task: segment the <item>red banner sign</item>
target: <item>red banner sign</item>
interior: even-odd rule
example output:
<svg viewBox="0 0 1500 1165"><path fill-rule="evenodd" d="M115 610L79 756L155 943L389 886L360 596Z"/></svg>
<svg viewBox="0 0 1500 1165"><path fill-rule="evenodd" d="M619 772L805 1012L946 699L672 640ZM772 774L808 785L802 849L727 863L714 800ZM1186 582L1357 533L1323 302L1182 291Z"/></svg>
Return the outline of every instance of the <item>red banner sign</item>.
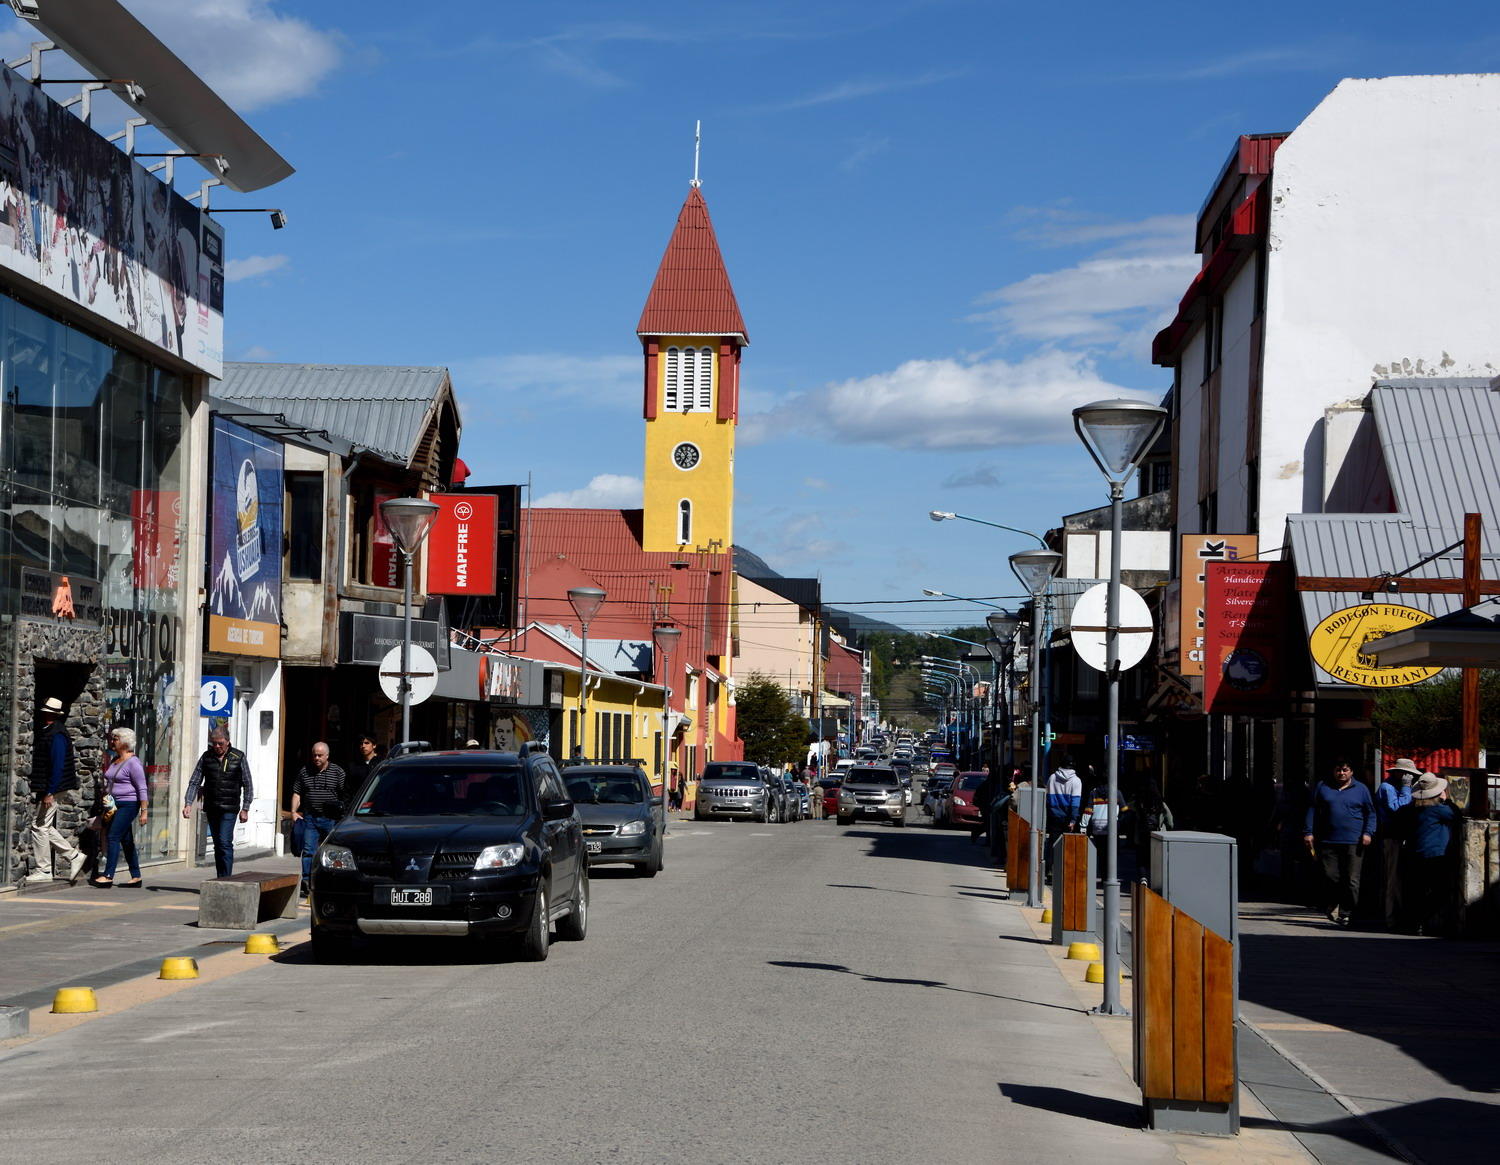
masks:
<svg viewBox="0 0 1500 1165"><path fill-rule="evenodd" d="M494 494L479 493L432 494L429 499L442 507L433 522L427 543L427 591L431 594L462 595L494 595L496 591L496 560L499 499Z"/></svg>
<svg viewBox="0 0 1500 1165"><path fill-rule="evenodd" d="M131 512L134 540L132 559L133 585L138 589L175 589L178 581L178 553L180 541L181 498L177 491L149 491L137 490L132 493Z"/></svg>
<svg viewBox="0 0 1500 1165"><path fill-rule="evenodd" d="M394 538L384 521L380 503L403 495L394 493L375 491L374 496L374 529L371 548L371 583L376 586L399 588L403 586L400 555L396 550Z"/></svg>
<svg viewBox="0 0 1500 1165"><path fill-rule="evenodd" d="M1212 713L1263 712L1286 700L1285 663L1291 619L1292 574L1289 562L1214 562L1205 566L1204 707Z"/></svg>

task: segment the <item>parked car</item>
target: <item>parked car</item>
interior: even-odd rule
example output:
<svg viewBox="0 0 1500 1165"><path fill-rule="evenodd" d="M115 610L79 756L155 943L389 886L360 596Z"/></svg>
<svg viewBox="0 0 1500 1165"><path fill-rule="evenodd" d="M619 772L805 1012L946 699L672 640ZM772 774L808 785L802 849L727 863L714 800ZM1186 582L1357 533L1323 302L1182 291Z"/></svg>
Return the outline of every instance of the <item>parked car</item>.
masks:
<svg viewBox="0 0 1500 1165"><path fill-rule="evenodd" d="M837 804L837 820L839 825L848 825L861 818L888 820L897 827L905 825L906 804L904 791L895 770L887 766L865 765L855 767L845 776Z"/></svg>
<svg viewBox="0 0 1500 1165"><path fill-rule="evenodd" d="M783 794L783 812L781 820L785 822L797 822L809 815L805 810L803 797L804 787L785 773L773 774L781 787Z"/></svg>
<svg viewBox="0 0 1500 1165"><path fill-rule="evenodd" d="M711 762L705 766L700 779L693 818L700 821L713 818L748 819L763 823L774 819L777 807L773 794L758 765L751 762Z"/></svg>
<svg viewBox="0 0 1500 1165"><path fill-rule="evenodd" d="M580 815L587 859L590 865L629 864L644 877L653 877L664 868L664 833L661 815L661 796L655 795L644 771L633 765L565 765L563 772L566 788Z"/></svg>
<svg viewBox="0 0 1500 1165"><path fill-rule="evenodd" d="M839 793L842 783L842 777L830 776L819 779L817 783L818 794L823 802L823 817L836 817L838 810Z"/></svg>
<svg viewBox="0 0 1500 1165"><path fill-rule="evenodd" d="M758 766L762 780L766 785L771 797L772 811L767 820L773 823L784 823L788 821L791 810L791 800L790 791L782 781L779 773L765 766Z"/></svg>
<svg viewBox="0 0 1500 1165"><path fill-rule="evenodd" d="M352 808L316 850L310 896L313 955L321 963L344 955L357 935L514 936L521 958L539 962L547 957L554 925L559 938L580 941L587 935L589 885L581 818L551 757L538 745L526 745L520 753L473 751L407 754L378 764L351 802Z"/></svg>
<svg viewBox="0 0 1500 1165"><path fill-rule="evenodd" d="M987 775L981 772L965 772L959 774L946 795L942 824L949 827L972 828L981 823L982 814L973 801L974 793Z"/></svg>
<svg viewBox="0 0 1500 1165"><path fill-rule="evenodd" d="M926 813L934 818L934 824L940 824L938 813L951 782L951 778L934 776L925 783L922 807Z"/></svg>

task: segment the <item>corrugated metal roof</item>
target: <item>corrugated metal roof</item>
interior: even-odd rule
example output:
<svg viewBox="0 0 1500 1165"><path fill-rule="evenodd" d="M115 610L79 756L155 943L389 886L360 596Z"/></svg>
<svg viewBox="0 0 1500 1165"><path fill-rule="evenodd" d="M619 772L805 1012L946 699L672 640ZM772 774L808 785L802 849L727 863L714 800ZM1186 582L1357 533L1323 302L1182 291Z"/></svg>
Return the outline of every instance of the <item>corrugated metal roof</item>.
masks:
<svg viewBox="0 0 1500 1165"><path fill-rule="evenodd" d="M452 391L448 370L441 367L357 366L228 362L224 366L224 377L215 388L215 395L239 404L278 414L310 430L324 432L403 465L410 465L433 412Z"/></svg>
<svg viewBox="0 0 1500 1165"><path fill-rule="evenodd" d="M1427 379L1394 379L1375 383L1371 397L1386 467L1394 488L1399 511L1417 525L1445 532L1440 546L1460 538L1464 512L1483 514L1486 550L1500 552L1500 422L1500 395L1490 390L1487 378L1431 378Z"/></svg>
<svg viewBox="0 0 1500 1165"><path fill-rule="evenodd" d="M583 576L606 591L607 598L591 626L591 637L649 640L653 616L663 612L683 629L683 640L673 662L674 672L681 662L701 666L707 655L727 652L728 590L732 555L645 551L641 549L641 510L531 508L522 532L529 572L530 618L571 628L578 625L566 596L567 587Z"/></svg>
<svg viewBox="0 0 1500 1165"><path fill-rule="evenodd" d="M685 200L655 278L638 325L638 336L698 335L715 336L737 336L748 345L746 329L700 189L693 186Z"/></svg>

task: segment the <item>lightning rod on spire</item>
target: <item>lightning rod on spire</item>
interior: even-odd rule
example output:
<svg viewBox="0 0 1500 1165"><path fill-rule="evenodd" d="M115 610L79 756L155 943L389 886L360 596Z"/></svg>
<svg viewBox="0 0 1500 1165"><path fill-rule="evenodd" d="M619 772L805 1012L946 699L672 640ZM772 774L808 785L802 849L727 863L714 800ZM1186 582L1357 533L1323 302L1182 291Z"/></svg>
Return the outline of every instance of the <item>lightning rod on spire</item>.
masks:
<svg viewBox="0 0 1500 1165"><path fill-rule="evenodd" d="M693 167L693 177L690 184L693 188L701 187L701 180L699 176L699 170L701 139L701 119L695 122L694 162Z"/></svg>

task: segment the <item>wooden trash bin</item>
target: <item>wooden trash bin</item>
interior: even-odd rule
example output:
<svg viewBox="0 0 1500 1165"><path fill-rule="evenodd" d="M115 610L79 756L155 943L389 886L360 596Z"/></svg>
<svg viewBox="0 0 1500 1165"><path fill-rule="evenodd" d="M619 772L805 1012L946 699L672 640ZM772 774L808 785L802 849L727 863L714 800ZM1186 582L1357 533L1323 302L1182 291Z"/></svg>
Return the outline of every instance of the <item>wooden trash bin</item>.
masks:
<svg viewBox="0 0 1500 1165"><path fill-rule="evenodd" d="M1133 888L1134 1076L1142 1091L1147 1127L1164 1131L1229 1136L1239 1132L1233 945L1144 885Z"/></svg>
<svg viewBox="0 0 1500 1165"><path fill-rule="evenodd" d="M1052 891L1052 940L1054 944L1067 945L1073 942L1095 941L1098 935L1096 891L1096 851L1087 835L1080 833L1064 833L1055 838Z"/></svg>
<svg viewBox="0 0 1500 1165"><path fill-rule="evenodd" d="M1031 826L1015 808L1009 808L1006 847L1006 882L1008 890L1012 892L1030 890L1030 840Z"/></svg>

